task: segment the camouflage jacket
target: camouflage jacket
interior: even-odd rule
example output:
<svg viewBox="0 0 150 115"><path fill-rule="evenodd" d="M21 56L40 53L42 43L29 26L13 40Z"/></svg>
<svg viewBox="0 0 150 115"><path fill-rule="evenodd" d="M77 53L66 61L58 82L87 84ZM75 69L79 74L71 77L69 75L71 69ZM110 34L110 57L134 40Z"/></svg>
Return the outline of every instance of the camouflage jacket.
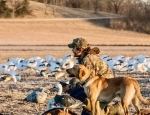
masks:
<svg viewBox="0 0 150 115"><path fill-rule="evenodd" d="M78 58L79 64L83 64L85 66L89 69L92 70L92 74L90 75L94 76L96 75L97 76L102 76L108 78L113 78L114 76L112 71L109 67L107 63L102 60L97 54L93 53L90 53L86 54L83 58L79 59Z"/></svg>

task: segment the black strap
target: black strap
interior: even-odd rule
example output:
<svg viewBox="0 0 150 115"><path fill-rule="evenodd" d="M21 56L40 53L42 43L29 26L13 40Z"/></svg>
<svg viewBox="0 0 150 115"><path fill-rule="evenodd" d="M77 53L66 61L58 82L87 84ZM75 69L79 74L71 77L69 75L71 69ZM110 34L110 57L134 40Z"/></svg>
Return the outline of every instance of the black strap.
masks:
<svg viewBox="0 0 150 115"><path fill-rule="evenodd" d="M82 86L86 84L90 79L90 75L82 84Z"/></svg>

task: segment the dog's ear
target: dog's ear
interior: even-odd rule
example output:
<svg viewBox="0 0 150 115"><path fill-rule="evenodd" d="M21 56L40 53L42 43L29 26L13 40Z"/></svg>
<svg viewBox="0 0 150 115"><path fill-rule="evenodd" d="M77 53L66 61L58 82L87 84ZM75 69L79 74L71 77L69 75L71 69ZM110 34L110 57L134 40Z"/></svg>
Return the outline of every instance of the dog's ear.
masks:
<svg viewBox="0 0 150 115"><path fill-rule="evenodd" d="M79 70L79 79L81 79L85 74L85 70L81 68Z"/></svg>

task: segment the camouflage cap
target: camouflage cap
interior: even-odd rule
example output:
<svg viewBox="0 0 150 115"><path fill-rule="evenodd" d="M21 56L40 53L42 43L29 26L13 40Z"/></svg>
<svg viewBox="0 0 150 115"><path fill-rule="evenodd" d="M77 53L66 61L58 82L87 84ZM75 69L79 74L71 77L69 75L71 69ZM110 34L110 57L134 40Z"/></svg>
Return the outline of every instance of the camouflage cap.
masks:
<svg viewBox="0 0 150 115"><path fill-rule="evenodd" d="M75 38L71 44L68 44L68 47L71 48L77 47L80 48L85 48L89 47L89 45L87 41L83 38L76 38L76 40Z"/></svg>

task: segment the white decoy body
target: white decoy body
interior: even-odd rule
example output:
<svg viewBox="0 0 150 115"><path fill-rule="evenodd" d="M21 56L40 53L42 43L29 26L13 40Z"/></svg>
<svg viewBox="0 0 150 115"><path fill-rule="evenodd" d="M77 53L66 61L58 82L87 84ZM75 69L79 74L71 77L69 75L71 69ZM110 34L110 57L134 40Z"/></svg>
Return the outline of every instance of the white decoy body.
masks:
<svg viewBox="0 0 150 115"><path fill-rule="evenodd" d="M50 107L52 103L53 105L54 102L61 107L64 107L64 111L67 107L68 109L71 108L69 109L77 108L81 108L81 107L86 105L84 104L82 104L84 103L68 95L62 95L62 85L60 83L56 83L55 86L57 89L58 87L58 91L55 97L51 100L49 102L50 106L49 104L47 107L49 109L48 107Z"/></svg>
<svg viewBox="0 0 150 115"><path fill-rule="evenodd" d="M27 62L25 61L27 60L21 60L20 62L16 64L17 70L19 71L23 71L27 69L29 67L25 66Z"/></svg>
<svg viewBox="0 0 150 115"><path fill-rule="evenodd" d="M52 60L54 60L54 57L50 55L47 55L45 58L45 59L48 63Z"/></svg>
<svg viewBox="0 0 150 115"><path fill-rule="evenodd" d="M3 74L2 75L4 76L1 76L1 79L5 81L3 82L11 81L9 80L14 80L15 84L17 81L21 81L21 77L17 72L13 71L8 71Z"/></svg>
<svg viewBox="0 0 150 115"><path fill-rule="evenodd" d="M137 69L137 71L144 73L148 71L148 69L145 65L144 63L139 63L137 66L138 71Z"/></svg>
<svg viewBox="0 0 150 115"><path fill-rule="evenodd" d="M61 71L61 68L60 63L56 62L58 61L53 60L51 61L50 61L47 67L49 68L51 72L56 72Z"/></svg>
<svg viewBox="0 0 150 115"><path fill-rule="evenodd" d="M39 74L41 74L39 75L45 77L43 78L47 78L51 76L52 76L52 75L49 69L47 68L44 70L40 70Z"/></svg>
<svg viewBox="0 0 150 115"><path fill-rule="evenodd" d="M64 56L62 61L61 62L61 67L64 69L68 69L73 67L74 66L74 62L73 57L72 55L68 55Z"/></svg>
<svg viewBox="0 0 150 115"><path fill-rule="evenodd" d="M145 55L138 55L134 57L134 60L136 60L140 63L142 63L148 58L150 58L149 56Z"/></svg>
<svg viewBox="0 0 150 115"><path fill-rule="evenodd" d="M111 59L115 60L121 60L122 58L126 58L124 56L120 55L121 56L116 56Z"/></svg>
<svg viewBox="0 0 150 115"><path fill-rule="evenodd" d="M2 73L6 73L4 72L10 71L10 70L6 64L0 64L0 72Z"/></svg>
<svg viewBox="0 0 150 115"><path fill-rule="evenodd" d="M103 60L104 60L108 58L111 58L107 55L103 55L99 57Z"/></svg>
<svg viewBox="0 0 150 115"><path fill-rule="evenodd" d="M16 65L12 62L8 61L10 62L5 63L8 67L9 70L11 70L15 71L17 69Z"/></svg>

